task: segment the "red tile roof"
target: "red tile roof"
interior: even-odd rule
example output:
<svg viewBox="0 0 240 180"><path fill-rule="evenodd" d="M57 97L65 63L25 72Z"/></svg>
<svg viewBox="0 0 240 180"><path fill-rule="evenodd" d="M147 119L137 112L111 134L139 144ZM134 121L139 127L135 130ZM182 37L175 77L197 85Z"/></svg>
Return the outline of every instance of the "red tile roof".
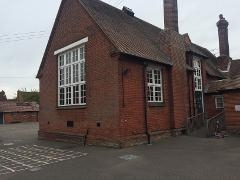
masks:
<svg viewBox="0 0 240 180"><path fill-rule="evenodd" d="M136 17L129 16L121 10L99 0L78 0L106 35L116 48L118 52L158 62L169 65L173 65L171 59L168 55L161 51L161 48L167 46L163 41L162 43L161 37L166 36L165 31L159 28ZM208 58L209 63L213 63L210 61L215 61L216 58L211 52L204 48L195 44L191 44L189 50L203 57ZM64 1L62 1L56 21L54 26L41 64L38 73L37 77L41 77L42 69L46 60L46 55L48 51L50 42L53 36L56 27L56 22L58 21ZM223 78L223 75L217 70L217 66L209 65L208 70L209 74L213 76ZM187 52L187 46L186 49Z"/></svg>
<svg viewBox="0 0 240 180"><path fill-rule="evenodd" d="M208 84L208 93L213 93L225 91L230 90L234 90L239 89L240 91L240 75L239 75L235 76L235 77L231 79L231 78L226 79L217 81L214 81Z"/></svg>
<svg viewBox="0 0 240 180"><path fill-rule="evenodd" d="M122 11L101 1L97 0L81 0L80 2L85 8L92 17L120 52L139 57L155 61L166 64L172 64L172 63L169 57L161 52L160 47L162 45L160 41L160 33L164 31L159 28L136 17L133 17L128 15Z"/></svg>

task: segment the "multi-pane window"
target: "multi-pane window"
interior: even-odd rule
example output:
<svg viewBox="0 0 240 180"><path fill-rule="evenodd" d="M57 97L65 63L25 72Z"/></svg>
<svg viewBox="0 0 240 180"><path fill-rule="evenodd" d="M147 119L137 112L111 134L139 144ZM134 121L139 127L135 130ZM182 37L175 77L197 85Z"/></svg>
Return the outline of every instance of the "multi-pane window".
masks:
<svg viewBox="0 0 240 180"><path fill-rule="evenodd" d="M216 96L215 99L216 108L219 109L225 108L224 107L224 100L223 96Z"/></svg>
<svg viewBox="0 0 240 180"><path fill-rule="evenodd" d="M84 46L83 46L67 51L63 53L58 56L58 105L61 106L82 105L86 105L86 90L85 69L85 55Z"/></svg>
<svg viewBox="0 0 240 180"><path fill-rule="evenodd" d="M161 69L156 68L152 69L153 68L148 68L147 72L148 90L148 102L163 102L162 82L162 74Z"/></svg>
<svg viewBox="0 0 240 180"><path fill-rule="evenodd" d="M196 91L202 91L202 80L201 65L201 61L198 59L194 59L193 62L194 70L195 70L194 74L195 90Z"/></svg>

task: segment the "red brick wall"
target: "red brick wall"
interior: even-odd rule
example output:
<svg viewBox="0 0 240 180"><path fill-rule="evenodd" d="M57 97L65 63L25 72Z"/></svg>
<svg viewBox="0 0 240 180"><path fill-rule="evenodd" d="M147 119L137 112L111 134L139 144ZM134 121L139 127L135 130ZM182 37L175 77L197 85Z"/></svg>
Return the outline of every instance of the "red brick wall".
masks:
<svg viewBox="0 0 240 180"><path fill-rule="evenodd" d="M182 36L177 33L173 31L168 31L167 34L167 39L169 46L169 55L170 57L173 62L172 74L173 96L174 118L174 126L176 129L180 129L184 127L185 127L187 118L188 118L188 111L189 103L188 98L186 98L188 95L188 89L185 87L188 87L187 73L186 66L186 53L184 36Z"/></svg>
<svg viewBox="0 0 240 180"><path fill-rule="evenodd" d="M143 63L136 60L132 58L121 57L119 71L119 81L122 82L119 87L120 91L120 113L121 111L120 120L120 130L121 140L124 141L127 139L144 137L143 141L147 142L146 133L146 125L145 112L148 114L146 114L148 125L148 133L156 135L161 135L161 132L166 131L170 131L170 121L169 92L169 73L168 69L164 66L154 64L154 66L160 67L162 68L163 82L163 89L164 103L163 107L154 107L147 104L147 112L146 110L145 105L144 83L146 83L146 79L144 79L145 68ZM128 73L121 74L125 71Z"/></svg>
<svg viewBox="0 0 240 180"><path fill-rule="evenodd" d="M228 92L224 94L224 103L225 109L224 109L226 125L227 125L227 130L233 131L240 132L240 112L236 112L235 109L235 105L240 105L240 92Z"/></svg>
<svg viewBox="0 0 240 180"><path fill-rule="evenodd" d="M47 132L51 132L73 134L85 134L88 128L89 132L88 139L89 143L100 140L109 139L116 141L118 134L119 112L118 79L118 62L115 58L111 58L110 54L113 49L112 45L106 38L104 34L82 7L77 0L65 0L57 24L56 30L53 35L46 58L45 65L43 69L43 75L40 79L40 114L39 118L40 124L40 133ZM89 40L86 44L86 64L87 96L87 105L85 108L67 109L57 109L57 58L54 54L54 51L79 40L87 36L88 36ZM67 121L74 121L74 128L67 128ZM97 122L101 123L101 127L97 127Z"/></svg>
<svg viewBox="0 0 240 180"><path fill-rule="evenodd" d="M27 122L37 122L38 120L38 112L18 112L16 113L4 113L4 123L7 124L12 123Z"/></svg>
<svg viewBox="0 0 240 180"><path fill-rule="evenodd" d="M122 82L119 88L120 88L120 110L121 114L120 119L120 130L121 138L123 138L136 135L145 134L145 120L144 95L144 88L143 67L145 67L138 62L134 60L130 61L125 58L124 60L121 60L121 64L119 68L119 77L122 81ZM124 74L122 74L122 72L128 70L128 73Z"/></svg>
<svg viewBox="0 0 240 180"><path fill-rule="evenodd" d="M119 78L122 82L120 88L120 109L121 113L120 122L120 131L121 137L129 137L142 134L143 136L146 132L145 115L145 103L144 84L144 80L146 84L146 80L144 78L144 74L145 72L143 63L141 63L133 59L121 58L121 66L119 72ZM164 103L163 107L156 107L148 106L147 111L147 117L149 132L152 132L166 130L170 130L169 92L169 87L168 85L169 81L168 76L169 78L169 73L166 67L158 65L155 65L162 68L164 86L163 87ZM124 75L121 74L124 70L128 70L128 73Z"/></svg>
<svg viewBox="0 0 240 180"><path fill-rule="evenodd" d="M149 123L150 132L153 133L158 131L162 131L169 130L173 127L171 127L171 122L170 115L171 111L169 110L173 107L170 107L170 96L173 96L170 94L169 81L170 81L169 76L169 71L166 67L162 66L161 65L162 70L163 82L163 105L162 107L158 107L148 106L147 116Z"/></svg>

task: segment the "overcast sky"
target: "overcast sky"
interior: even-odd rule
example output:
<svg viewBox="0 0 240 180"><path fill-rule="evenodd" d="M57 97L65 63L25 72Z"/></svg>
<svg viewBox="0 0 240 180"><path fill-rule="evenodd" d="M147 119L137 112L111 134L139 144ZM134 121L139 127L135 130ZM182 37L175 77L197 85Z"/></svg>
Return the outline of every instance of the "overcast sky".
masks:
<svg viewBox="0 0 240 180"><path fill-rule="evenodd" d="M27 90L38 89L38 81L35 77L37 73L47 42L61 0L0 0L0 87L0 91L2 88L10 99L16 96L16 90L26 88ZM215 54L219 52L217 31L216 24L219 14L222 12L230 24L229 29L229 36L231 55L233 59L240 59L240 25L238 15L239 13L240 1L236 0L178 0L179 10L179 23L180 33L189 33L192 41L206 47L210 50L214 50ZM157 26L163 29L163 0L103 0L119 8L125 5L132 9L136 16Z"/></svg>

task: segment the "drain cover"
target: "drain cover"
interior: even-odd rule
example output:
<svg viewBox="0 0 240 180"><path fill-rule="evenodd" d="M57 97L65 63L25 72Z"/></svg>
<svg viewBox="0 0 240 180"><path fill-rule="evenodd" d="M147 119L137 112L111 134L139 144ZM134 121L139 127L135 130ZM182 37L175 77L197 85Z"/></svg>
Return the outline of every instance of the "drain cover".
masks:
<svg viewBox="0 0 240 180"><path fill-rule="evenodd" d="M121 158L119 159L128 160L126 161L134 160L138 158L138 156L134 155L124 155L119 157Z"/></svg>
<svg viewBox="0 0 240 180"><path fill-rule="evenodd" d="M34 172L39 171L43 168L37 167L29 169L29 171Z"/></svg>
<svg viewBox="0 0 240 180"><path fill-rule="evenodd" d="M11 146L15 144L13 143L5 143L2 145L7 146Z"/></svg>

